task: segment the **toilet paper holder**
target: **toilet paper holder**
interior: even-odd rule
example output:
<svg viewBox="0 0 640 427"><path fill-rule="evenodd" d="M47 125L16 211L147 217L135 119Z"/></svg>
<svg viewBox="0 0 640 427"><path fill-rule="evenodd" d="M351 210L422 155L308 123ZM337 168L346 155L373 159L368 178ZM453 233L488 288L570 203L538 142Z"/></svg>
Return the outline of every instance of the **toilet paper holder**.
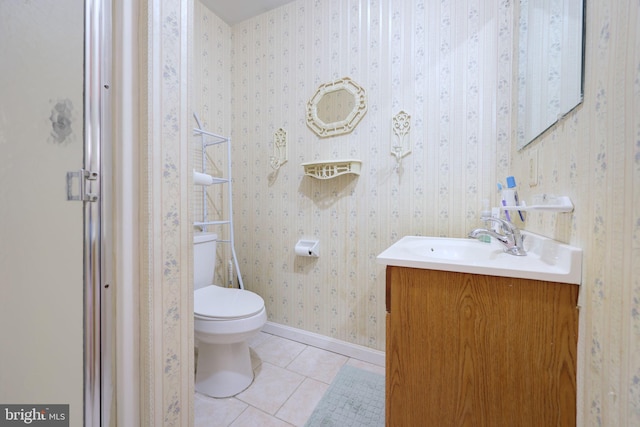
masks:
<svg viewBox="0 0 640 427"><path fill-rule="evenodd" d="M309 240L301 239L296 243L295 248L295 254L299 256L312 257L319 257L319 240Z"/></svg>

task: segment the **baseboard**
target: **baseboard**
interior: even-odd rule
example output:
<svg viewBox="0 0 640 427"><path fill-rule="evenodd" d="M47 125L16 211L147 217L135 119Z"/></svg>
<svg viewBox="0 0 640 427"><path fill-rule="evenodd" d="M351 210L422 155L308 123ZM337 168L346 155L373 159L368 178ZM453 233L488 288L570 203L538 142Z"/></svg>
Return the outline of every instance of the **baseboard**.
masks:
<svg viewBox="0 0 640 427"><path fill-rule="evenodd" d="M289 339L308 345L347 356L383 367L385 366L385 353L381 351L324 336L319 334L271 322L267 322L262 330L263 332Z"/></svg>

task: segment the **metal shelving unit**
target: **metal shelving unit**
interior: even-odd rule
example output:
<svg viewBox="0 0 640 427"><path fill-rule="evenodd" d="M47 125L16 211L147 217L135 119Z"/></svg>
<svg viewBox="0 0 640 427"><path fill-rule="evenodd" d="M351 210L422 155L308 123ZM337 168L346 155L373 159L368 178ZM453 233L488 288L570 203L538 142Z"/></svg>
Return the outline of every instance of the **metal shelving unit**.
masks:
<svg viewBox="0 0 640 427"><path fill-rule="evenodd" d="M219 239L218 242L228 243L230 246L233 264L240 289L244 289L244 286L236 254L234 240L233 208L232 199L233 194L232 181L231 144L231 138L219 135L208 131L202 128L201 123L197 115L194 112L194 117L197 123L198 127L193 129L194 133L201 136L202 161L200 174L194 170L194 183L196 174L200 178L205 177L206 182L198 185L203 185L202 204L202 212L201 221L195 221L194 226L206 231L208 226L229 226L229 240L223 240ZM228 199L228 206L227 219L217 220L211 221L207 220L208 216L207 189L211 186L220 185L227 185ZM207 174L207 148L216 145L226 145L227 162L226 177L218 177Z"/></svg>

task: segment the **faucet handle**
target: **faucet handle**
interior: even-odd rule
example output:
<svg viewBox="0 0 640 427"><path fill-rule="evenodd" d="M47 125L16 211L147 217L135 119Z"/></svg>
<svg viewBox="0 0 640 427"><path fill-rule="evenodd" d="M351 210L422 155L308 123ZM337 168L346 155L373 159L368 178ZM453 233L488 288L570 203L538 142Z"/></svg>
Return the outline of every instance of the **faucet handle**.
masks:
<svg viewBox="0 0 640 427"><path fill-rule="evenodd" d="M515 226L511 223L507 221L500 218L494 217L483 217L482 219L486 222L488 221L499 224L501 230L506 233L513 233L515 228Z"/></svg>

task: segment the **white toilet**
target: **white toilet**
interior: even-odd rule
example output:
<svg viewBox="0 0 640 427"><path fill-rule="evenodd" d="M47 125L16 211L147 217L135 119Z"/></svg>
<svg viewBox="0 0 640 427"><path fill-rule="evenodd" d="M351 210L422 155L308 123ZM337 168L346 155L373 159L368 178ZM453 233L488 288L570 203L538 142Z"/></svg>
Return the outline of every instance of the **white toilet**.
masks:
<svg viewBox="0 0 640 427"><path fill-rule="evenodd" d="M263 299L258 295L250 291L213 285L216 257L216 245L217 235L213 233L196 233L194 237L194 296L195 338L198 342L198 355L195 386L196 391L217 398L234 396L247 388L253 382L253 373L247 339L255 335L266 323L267 317Z"/></svg>

